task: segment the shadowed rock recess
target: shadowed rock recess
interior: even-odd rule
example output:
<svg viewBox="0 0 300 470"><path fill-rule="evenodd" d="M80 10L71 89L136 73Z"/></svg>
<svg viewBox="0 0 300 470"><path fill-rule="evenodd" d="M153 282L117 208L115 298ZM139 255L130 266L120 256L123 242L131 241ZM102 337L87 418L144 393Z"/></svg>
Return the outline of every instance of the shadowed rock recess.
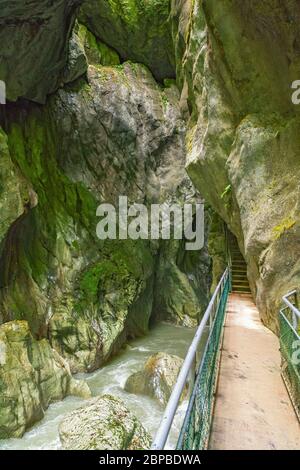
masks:
<svg viewBox="0 0 300 470"><path fill-rule="evenodd" d="M65 417L60 425L59 430L60 439L65 450L142 450L149 449L151 445L151 438L142 425L126 406L121 399L108 395L103 396L89 400L86 405L70 413Z"/></svg>
<svg viewBox="0 0 300 470"><path fill-rule="evenodd" d="M147 0L31 1L30 5L19 0L5 2L0 12L0 32L1 46L0 79L6 82L8 103L0 109L0 328L19 325L34 345L39 370L45 361L56 361L48 370L54 382L59 384L67 363L71 373L93 371L100 367L130 338L146 334L151 322L165 320L181 325L195 326L201 317L212 289L225 265L224 221L237 238L240 249L247 262L251 289L265 324L276 331L278 306L282 294L299 283L300 259L299 192L300 108L291 103L291 82L300 78L299 6L296 0L275 0L244 2L236 0ZM117 204L119 194L128 196L129 203L198 202L205 198L207 204L206 215L205 247L197 252L186 252L184 241L116 240L101 241L96 236L96 207L102 202ZM36 385L36 411L26 412L24 402L18 401L18 419L0 406L0 438L21 435L41 414L50 402L71 393L70 386L59 387L47 398L40 392L42 379L28 355ZM21 362L14 360L15 379L6 380L7 368L1 361L2 347L0 342L0 390L2 403L13 403ZM18 339L18 345L27 355L28 342ZM3 349L9 348L10 336L4 332Z"/></svg>

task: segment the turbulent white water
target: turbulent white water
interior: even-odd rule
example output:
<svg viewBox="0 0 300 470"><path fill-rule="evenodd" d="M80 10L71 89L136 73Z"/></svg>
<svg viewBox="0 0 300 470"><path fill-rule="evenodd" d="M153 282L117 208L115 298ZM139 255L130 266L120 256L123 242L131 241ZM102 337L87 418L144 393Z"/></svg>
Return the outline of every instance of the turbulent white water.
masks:
<svg viewBox="0 0 300 470"><path fill-rule="evenodd" d="M150 355L157 352L165 352L177 355L184 358L189 345L194 335L194 330L165 324L161 324L153 328L147 336L131 342L107 365L101 369L91 374L81 374L80 378L86 379L92 391L93 397L107 393L120 396L141 421L147 430L154 436L159 424L163 410L156 401L148 397L131 394L124 391L123 387L129 375L141 369L143 364ZM61 449L58 433L58 427L65 414L82 405L85 401L79 398L69 397L62 401L51 405L45 414L44 419L37 424L20 439L10 439L0 441L0 449ZM184 415L186 403L182 403L177 413L168 445L168 448L174 448Z"/></svg>

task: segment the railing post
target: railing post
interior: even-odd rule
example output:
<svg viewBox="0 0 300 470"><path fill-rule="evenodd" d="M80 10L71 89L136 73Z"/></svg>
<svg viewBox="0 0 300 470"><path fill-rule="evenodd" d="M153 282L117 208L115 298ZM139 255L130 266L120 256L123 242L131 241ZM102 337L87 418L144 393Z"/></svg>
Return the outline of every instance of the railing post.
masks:
<svg viewBox="0 0 300 470"><path fill-rule="evenodd" d="M294 344L299 344L300 340L299 330L300 316L300 312L298 304L298 292L295 290L283 296L282 300L286 306L280 310L280 341L281 363L281 374L284 381L299 420L300 420L300 382L299 378L300 374L300 364L293 358L295 350L294 348Z"/></svg>
<svg viewBox="0 0 300 470"><path fill-rule="evenodd" d="M296 331L298 327L298 320L299 320L297 316L293 310L293 326ZM295 290L294 296L294 300L295 306L298 310L298 301L297 290Z"/></svg>
<svg viewBox="0 0 300 470"><path fill-rule="evenodd" d="M294 291L290 292L284 296L283 297L282 299L285 304L289 309L291 313L292 323L293 328L297 331L299 320L300 322L300 312L298 308L298 306L295 306L292 302L292 298L290 302L290 300L287 300L292 296L294 297L294 301L297 305L297 292L295 289Z"/></svg>
<svg viewBox="0 0 300 470"><path fill-rule="evenodd" d="M189 383L189 387L188 394L189 398L191 397L194 387L196 378L197 362L197 352L192 362L190 372Z"/></svg>

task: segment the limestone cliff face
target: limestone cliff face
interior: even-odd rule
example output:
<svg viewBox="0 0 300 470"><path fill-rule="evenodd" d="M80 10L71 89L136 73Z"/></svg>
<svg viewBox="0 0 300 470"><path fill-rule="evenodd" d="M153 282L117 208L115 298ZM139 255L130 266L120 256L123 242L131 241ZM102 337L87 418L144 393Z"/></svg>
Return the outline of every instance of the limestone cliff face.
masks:
<svg viewBox="0 0 300 470"><path fill-rule="evenodd" d="M272 329L276 329L276 322L281 296L290 289L298 286L300 261L299 190L300 116L298 107L291 103L291 83L300 77L300 63L299 30L300 9L298 1L281 1L277 0L244 2L204 0L190 4L189 17L179 8L174 21L186 26L185 47L176 58L183 67L183 88L191 113L187 142L188 155L187 170L197 188L225 221L238 239L240 247L248 263L248 272L253 294L264 322ZM180 7L180 2L174 1L174 6Z"/></svg>
<svg viewBox="0 0 300 470"><path fill-rule="evenodd" d="M43 341L69 362L72 372L96 370L129 338L146 333L150 320L161 319L190 326L196 324L207 302L212 278L214 287L224 266L223 220L237 237L247 263L250 283L264 322L275 330L278 307L282 294L299 284L299 195L300 109L291 103L291 82L300 78L299 7L297 0L274 0L243 2L236 0L150 0L31 1L29 6L17 0L5 3L0 13L1 62L0 79L6 81L8 104L0 108L0 323L4 325L21 320L27 321L33 341ZM199 252L187 253L181 241L162 242L145 240L127 241L100 241L96 236L96 207L103 201L116 205L119 195L128 195L129 203L194 202L203 196L211 207L207 210L206 247ZM52 368L49 373L57 378L61 371ZM212 273L207 245L214 260ZM6 396L14 396L14 381ZM0 415L0 424L7 418Z"/></svg>

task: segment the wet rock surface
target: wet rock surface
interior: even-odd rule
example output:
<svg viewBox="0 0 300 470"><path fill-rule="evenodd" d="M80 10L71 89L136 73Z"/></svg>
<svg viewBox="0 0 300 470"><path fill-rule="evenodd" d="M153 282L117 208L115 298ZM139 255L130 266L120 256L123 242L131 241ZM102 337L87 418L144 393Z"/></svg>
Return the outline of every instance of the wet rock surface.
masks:
<svg viewBox="0 0 300 470"><path fill-rule="evenodd" d="M21 437L27 429L44 416L44 412L50 404L69 395L74 395L89 399L91 395L88 385L83 381L73 379L68 365L58 353L50 347L46 339L36 341L31 334L27 322L23 321L15 321L6 323L0 326L0 389L1 393L0 402L0 438L15 437Z"/></svg>
<svg viewBox="0 0 300 470"><path fill-rule="evenodd" d="M17 118L16 107L8 107L7 119L10 123L7 129L8 150L13 154L19 172L28 186L34 188L35 204L24 205L22 217L9 227L4 240L0 297L2 320L26 318L33 333L39 337L47 337L54 348L69 361L72 372L92 371L100 367L130 337L145 334L154 308L159 312L159 318L190 326L197 322L207 301L210 263L206 249L196 253L185 263L184 244L146 240L99 240L96 235L97 222L96 209L100 202L109 202L117 208L119 195L126 195L129 203L162 203L167 201L182 204L199 200L185 173L185 125L180 111L178 90L174 82L163 88L156 83L151 73L142 65L126 63L113 66L92 65L87 72L87 82L84 77L60 90L49 99L45 107L27 106ZM158 260L161 276L154 276Z"/></svg>
<svg viewBox="0 0 300 470"><path fill-rule="evenodd" d="M158 353L149 357L144 366L143 370L132 374L127 380L125 386L125 390L131 393L146 395L148 395L156 399L160 404L164 406L167 404L181 368L183 360L177 356L164 353Z"/></svg>
<svg viewBox="0 0 300 470"><path fill-rule="evenodd" d="M118 52L123 61L128 60L144 64L150 69L156 79L160 81L167 78L175 78L175 59L170 26L169 22L170 6L169 0L108 0L90 0L83 3L80 13L79 18L98 38Z"/></svg>
<svg viewBox="0 0 300 470"><path fill-rule="evenodd" d="M1 54L0 79L6 83L7 99L13 101L21 97L40 103L44 103L48 94L54 92L61 84L63 71L67 61L68 49L68 42L78 6L82 4L80 0L55 0L51 2L44 0L34 0L26 4L20 0L12 0L8 2L2 2L0 14L0 32Z"/></svg>

